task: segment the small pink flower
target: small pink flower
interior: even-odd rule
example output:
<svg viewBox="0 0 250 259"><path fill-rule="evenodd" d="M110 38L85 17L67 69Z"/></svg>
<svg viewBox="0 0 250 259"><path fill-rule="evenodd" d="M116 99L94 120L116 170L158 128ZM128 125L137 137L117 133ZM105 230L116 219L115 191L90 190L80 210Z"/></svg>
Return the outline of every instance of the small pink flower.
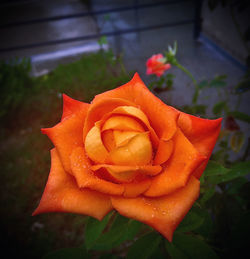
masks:
<svg viewBox="0 0 250 259"><path fill-rule="evenodd" d="M152 74L154 74L159 77L167 70L170 69L171 65L167 63L168 64L165 64L166 60L166 58L164 58L162 54L157 54L153 56L147 60L146 64L147 68L147 72L146 70L147 75Z"/></svg>

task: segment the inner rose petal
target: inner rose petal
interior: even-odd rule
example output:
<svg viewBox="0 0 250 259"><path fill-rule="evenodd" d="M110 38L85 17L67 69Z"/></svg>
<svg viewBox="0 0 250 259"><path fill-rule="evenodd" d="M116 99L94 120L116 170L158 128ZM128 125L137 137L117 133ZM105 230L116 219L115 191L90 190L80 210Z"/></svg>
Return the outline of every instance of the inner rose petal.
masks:
<svg viewBox="0 0 250 259"><path fill-rule="evenodd" d="M96 165L91 167L92 170L97 172L97 177L100 170L98 169L102 169L106 170L106 173L109 174L109 178L113 180L114 182L123 183L127 183L133 181L133 180L139 173L139 171L137 170L129 170L131 169L127 167L127 168L120 169L119 167L123 167L121 166L116 166L115 164L113 168L112 165ZM101 170L101 178L103 172Z"/></svg>
<svg viewBox="0 0 250 259"><path fill-rule="evenodd" d="M144 130L143 126L137 121L134 119L128 116L123 116L115 115L117 116L113 116L106 120L102 127L102 131L110 129L125 130L131 130L141 132L145 131Z"/></svg>
<svg viewBox="0 0 250 259"><path fill-rule="evenodd" d="M116 147L121 146L127 144L129 140L133 137L138 134L138 132L132 131L124 131L114 130L113 133L115 145L118 146Z"/></svg>
<svg viewBox="0 0 250 259"><path fill-rule="evenodd" d="M139 133L135 136L129 140L127 144L117 148L111 152L109 154L107 161L111 163L111 164L120 165L146 165L150 163L152 159L152 147L151 142L148 135L148 131L144 133Z"/></svg>
<svg viewBox="0 0 250 259"><path fill-rule="evenodd" d="M138 121L142 123L143 127L144 125L150 133L150 137L153 145L156 149L158 147L159 139L153 128L152 128L150 123L147 117L143 111L133 106L120 106L116 108L111 112L105 115L103 118L106 120L111 116L115 114L120 115L126 115L130 117L134 118Z"/></svg>
<svg viewBox="0 0 250 259"><path fill-rule="evenodd" d="M91 166L91 170L96 171L100 169L100 168L104 168L108 169L114 173L118 173L116 174L127 172L136 171L142 174L149 175L147 176L152 176L156 175L160 173L162 169L162 167L158 165L152 166L152 165L134 166L123 166L115 165L102 164L98 165L95 165Z"/></svg>
<svg viewBox="0 0 250 259"><path fill-rule="evenodd" d="M84 146L85 144L85 150L87 154L90 159L97 163L103 163L105 162L108 155L108 152L104 145L102 141L100 128L99 123L96 123L94 127L91 128L91 129L86 136Z"/></svg>
<svg viewBox="0 0 250 259"><path fill-rule="evenodd" d="M116 142L114 137L113 130L105 130L107 131L103 131L101 135L103 142L104 145L108 151L112 151L116 146Z"/></svg>
<svg viewBox="0 0 250 259"><path fill-rule="evenodd" d="M170 157L172 153L174 147L174 143L173 140L171 140L165 141L161 139L159 142L159 145L157 151L155 155L153 164L156 165L165 163Z"/></svg>

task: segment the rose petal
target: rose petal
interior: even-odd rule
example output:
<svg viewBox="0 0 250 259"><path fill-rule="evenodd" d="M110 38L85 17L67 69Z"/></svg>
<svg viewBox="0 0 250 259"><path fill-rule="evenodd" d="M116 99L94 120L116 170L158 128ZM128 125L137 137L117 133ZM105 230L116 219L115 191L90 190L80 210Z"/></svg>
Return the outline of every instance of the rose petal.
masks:
<svg viewBox="0 0 250 259"><path fill-rule="evenodd" d="M200 178L205 168L212 153L212 151L215 145L220 132L221 124L222 119L210 120L197 117L183 113L181 113L178 119L178 125L190 141L194 146L202 155L206 156L206 160L204 160L202 164L196 169L193 175L198 178Z"/></svg>
<svg viewBox="0 0 250 259"><path fill-rule="evenodd" d="M178 117L179 113L178 111L162 102L162 101L151 93L144 84L137 73L136 73L130 82L124 85L113 90L108 91L101 94L97 95L93 101L93 105L94 104L108 98L121 98L126 100L135 104L130 106L136 106L140 108L146 115L152 127L155 131L159 138L161 138L165 140L169 140L174 134L176 130L176 121Z"/></svg>
<svg viewBox="0 0 250 259"><path fill-rule="evenodd" d="M64 168L67 172L71 172L70 161L69 157L73 149L79 146L83 146L82 133L84 121L88 110L88 106L83 105L81 109L66 118L55 126L51 128L41 129L42 133L47 135L51 140L57 149L59 155L62 162Z"/></svg>
<svg viewBox="0 0 250 259"><path fill-rule="evenodd" d="M98 169L103 168L106 170L107 174L109 174L109 178L112 179L113 179L114 182L121 183L128 183L134 180L134 179L139 173L138 171L134 170L128 170L120 171L116 172L116 168L113 168L109 166L101 166L100 168L98 164L97 167L92 167L90 168L94 171L97 171L97 176L98 174Z"/></svg>
<svg viewBox="0 0 250 259"><path fill-rule="evenodd" d="M117 165L99 164L101 165L97 165L91 166L91 170L96 171L100 169L101 168L106 168L115 178L124 182L128 182L134 178L136 174L137 175L140 174L150 176L154 176L160 173L162 169L162 167L158 165L154 166L149 165L137 166L121 166ZM140 185L140 183L137 184Z"/></svg>
<svg viewBox="0 0 250 259"><path fill-rule="evenodd" d="M174 147L174 143L173 140L171 140L165 141L161 139L159 142L159 144L154 160L153 164L155 165L159 165L165 163L170 157L172 153Z"/></svg>
<svg viewBox="0 0 250 259"><path fill-rule="evenodd" d="M111 163L111 164L120 165L133 165L135 166L140 165L144 165L149 164L152 158L152 146L150 140L148 136L148 133L138 133L137 135L130 139L128 143L125 145L118 147L109 153L109 155L107 161Z"/></svg>
<svg viewBox="0 0 250 259"><path fill-rule="evenodd" d="M63 94L63 112L61 120L63 120L68 117L75 113L76 113L80 110L84 109L88 109L90 105L90 104L79 101L71 98L65 94Z"/></svg>
<svg viewBox="0 0 250 259"><path fill-rule="evenodd" d="M129 183L124 183L123 185L125 189L123 195L124 197L131 198L136 197L143 193L149 188L151 183L151 179L145 178L146 179L142 179L142 180Z"/></svg>
<svg viewBox="0 0 250 259"><path fill-rule="evenodd" d="M116 146L115 138L114 137L113 130L107 130L103 132L102 131L101 138L102 136L102 141L106 149L109 151L113 150Z"/></svg>
<svg viewBox="0 0 250 259"><path fill-rule="evenodd" d="M126 144L127 144L130 139L138 134L138 132L134 131L128 131L114 130L113 133L115 144L116 146L120 146Z"/></svg>
<svg viewBox="0 0 250 259"><path fill-rule="evenodd" d="M175 191L181 187L185 186L188 180L195 169L204 161L205 157L200 154L189 141L179 129L178 129L173 139L174 144L175 144L173 152L170 159L167 161L165 170L160 174L156 176L152 179L152 183L150 187L144 195L154 197L168 194Z"/></svg>
<svg viewBox="0 0 250 259"><path fill-rule="evenodd" d="M72 176L68 175L64 170L58 155L56 149L51 150L51 168L48 180L41 200L38 207L34 212L33 215L48 212L63 212L78 213L88 215L96 218L100 220L112 209L112 205L109 196L93 191L85 189L81 191L76 184Z"/></svg>
<svg viewBox="0 0 250 259"><path fill-rule="evenodd" d="M106 99L102 98L101 100L91 104L89 109L87 115L84 125L83 132L83 140L85 140L85 138L90 129L93 127L96 122L101 120L105 114L109 113L117 107L120 106L128 105L129 106L133 106L134 104L130 101L119 98L112 98Z"/></svg>
<svg viewBox="0 0 250 259"><path fill-rule="evenodd" d="M138 122L134 119L128 116L121 116L115 115L117 116L113 116L106 120L107 121L103 124L102 131L106 130L111 129L130 131L132 130L133 131L143 132L144 130L143 126Z"/></svg>
<svg viewBox="0 0 250 259"><path fill-rule="evenodd" d="M85 150L89 158L93 161L97 163L103 163L105 162L108 155L108 152L104 145L102 141L100 128L98 123L96 123L95 126L93 126L86 136L84 146L85 146Z"/></svg>
<svg viewBox="0 0 250 259"><path fill-rule="evenodd" d="M178 190L170 195L154 198L146 198L141 196L134 198L126 198L114 196L111 199L113 206L118 212L124 216L143 222L151 226L158 231L163 235L171 242L172 240L174 230L176 229L178 225L185 216L199 195L199 181L192 176L186 186Z"/></svg>
<svg viewBox="0 0 250 259"><path fill-rule="evenodd" d="M90 163L86 157L84 150L82 147L77 147L79 148L74 149L70 157L72 172L76 179L77 183L80 188L88 188L92 190L98 191L102 193L114 195L121 195L124 191L124 187L121 185L110 182L99 178L92 172Z"/></svg>
<svg viewBox="0 0 250 259"><path fill-rule="evenodd" d="M151 126L146 115L139 109L135 107L131 106L121 106L116 108L110 113L115 114L122 114L131 116L136 118L143 122L147 128L149 130L151 139L152 139L153 145L157 147L158 145L159 140L154 130Z"/></svg>

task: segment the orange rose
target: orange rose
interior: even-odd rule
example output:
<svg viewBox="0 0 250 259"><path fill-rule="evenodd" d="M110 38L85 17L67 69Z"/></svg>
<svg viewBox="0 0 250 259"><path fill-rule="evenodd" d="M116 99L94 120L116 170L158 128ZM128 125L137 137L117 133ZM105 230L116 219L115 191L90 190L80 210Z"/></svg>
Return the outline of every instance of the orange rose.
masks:
<svg viewBox="0 0 250 259"><path fill-rule="evenodd" d="M157 54L148 59L146 63L147 69L146 73L149 75L150 74L154 74L159 77L167 70L171 68L171 65L169 63L165 64L165 59L162 54Z"/></svg>
<svg viewBox="0 0 250 259"><path fill-rule="evenodd" d="M174 231L199 196L199 179L205 168L220 131L221 119L215 120L202 119L181 112L165 104L151 93L136 73L130 82L116 89L97 95L91 104L82 103L64 95L63 115L60 123L51 128L42 129L43 133L48 135L55 146L51 151L51 170L46 187L39 205L33 215L46 212L69 212L90 215L100 220L110 211L114 209L124 216L138 220L153 227L171 241Z"/></svg>

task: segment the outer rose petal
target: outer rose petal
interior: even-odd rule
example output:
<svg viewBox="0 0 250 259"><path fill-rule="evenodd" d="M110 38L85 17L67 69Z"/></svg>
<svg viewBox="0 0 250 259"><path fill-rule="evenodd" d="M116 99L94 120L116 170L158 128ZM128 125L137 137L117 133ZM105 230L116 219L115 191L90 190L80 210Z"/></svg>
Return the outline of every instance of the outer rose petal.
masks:
<svg viewBox="0 0 250 259"><path fill-rule="evenodd" d="M137 182L136 181L134 182L128 183L123 184L125 188L123 195L124 197L131 198L136 197L143 193L149 188L151 183L151 179L146 178L146 179L141 180Z"/></svg>
<svg viewBox="0 0 250 259"><path fill-rule="evenodd" d="M112 90L103 93L96 96L93 101L93 106L102 100L107 100L107 98L121 98L135 104L133 106L137 106L146 114L149 121L152 127L155 131L159 138L161 138L164 140L169 140L174 134L176 130L176 123L179 113L180 112L162 102L161 100L152 94L144 84L136 72L131 81L122 86Z"/></svg>
<svg viewBox="0 0 250 259"><path fill-rule="evenodd" d="M81 109L66 118L55 126L51 128L42 129L42 133L46 134L51 140L57 149L59 155L62 162L64 168L67 172L71 172L70 161L69 157L73 149L79 146L83 146L82 133L83 126L84 122L88 109L89 105L83 105Z"/></svg>
<svg viewBox="0 0 250 259"><path fill-rule="evenodd" d="M220 131L222 119L211 120L199 118L185 113L181 113L178 119L178 125L181 129L185 135L194 146L202 155L206 156L206 160L204 160L202 164L197 168L193 174L195 177L200 178L206 166L211 155Z"/></svg>
<svg viewBox="0 0 250 259"><path fill-rule="evenodd" d="M112 197L111 200L114 208L121 214L129 218L132 218L145 223L153 227L163 235L171 242L174 231L178 225L185 216L199 195L200 186L199 180L193 177L192 176L186 186L178 190L170 195L154 198L146 198L141 196L134 198Z"/></svg>
<svg viewBox="0 0 250 259"><path fill-rule="evenodd" d="M152 197L166 195L170 193L175 191L181 187L185 186L194 170L200 165L202 161L206 158L200 154L183 134L179 128L173 138L174 145L175 144L173 152L170 159L167 162L165 170L160 174L156 176L152 179L152 183L150 187L144 195Z"/></svg>
<svg viewBox="0 0 250 259"><path fill-rule="evenodd" d="M133 181L127 183L125 182L119 183L124 189L124 191L122 195L124 197L136 197L145 192L149 187L151 183L151 178L135 171L132 171L132 175L134 173L135 175ZM115 182L117 182L118 181L116 177L108 173L108 171L100 166L101 167L97 166L94 168L95 166L92 167L92 168L98 170L98 171L96 174L97 174L104 178L105 179ZM99 168L100 170L97 169Z"/></svg>
<svg viewBox="0 0 250 259"><path fill-rule="evenodd" d="M96 191L103 193L114 195L119 195L123 194L125 188L121 185L110 182L99 178L92 172L90 163L89 162L82 147L77 147L79 148L74 149L70 157L72 172L76 179L79 188L89 188Z"/></svg>
<svg viewBox="0 0 250 259"><path fill-rule="evenodd" d="M46 212L65 212L78 213L88 215L96 218L100 220L112 209L112 204L111 204L109 196L93 191L85 189L80 191L73 177L65 172L58 155L56 149L51 150L51 168L48 180L42 198L38 207L34 212L33 215L35 215Z"/></svg>
<svg viewBox="0 0 250 259"><path fill-rule="evenodd" d="M78 112L78 111L89 107L89 104L87 103L82 102L71 98L65 94L63 94L63 112L61 120L63 120L68 117Z"/></svg>

